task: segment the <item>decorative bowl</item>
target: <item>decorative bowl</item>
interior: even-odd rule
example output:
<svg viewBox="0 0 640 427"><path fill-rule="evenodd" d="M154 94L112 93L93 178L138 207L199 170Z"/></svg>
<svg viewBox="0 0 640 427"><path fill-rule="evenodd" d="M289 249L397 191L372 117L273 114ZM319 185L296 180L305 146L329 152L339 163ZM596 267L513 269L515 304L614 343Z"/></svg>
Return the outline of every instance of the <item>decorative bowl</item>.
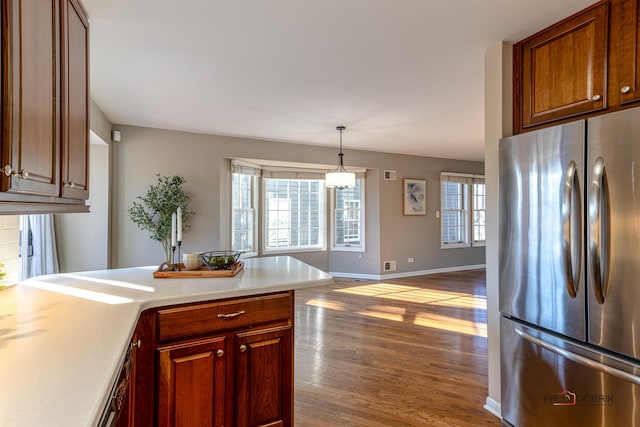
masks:
<svg viewBox="0 0 640 427"><path fill-rule="evenodd" d="M240 257L241 251L222 250L224 251L214 251L202 252L200 255L201 258L206 267L211 270L230 270Z"/></svg>

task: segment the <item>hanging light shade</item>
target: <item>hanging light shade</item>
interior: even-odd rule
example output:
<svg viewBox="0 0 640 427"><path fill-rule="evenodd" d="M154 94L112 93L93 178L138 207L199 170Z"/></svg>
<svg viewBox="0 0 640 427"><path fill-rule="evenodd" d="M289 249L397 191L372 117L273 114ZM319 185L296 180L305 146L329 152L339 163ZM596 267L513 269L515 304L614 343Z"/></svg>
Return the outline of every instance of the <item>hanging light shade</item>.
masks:
<svg viewBox="0 0 640 427"><path fill-rule="evenodd" d="M345 126L337 126L337 129L340 133L340 146L338 167L331 172L325 174L325 185L330 188L334 187L338 189L342 189L356 186L355 185L355 173L346 171L343 164L342 141L342 133L345 129Z"/></svg>

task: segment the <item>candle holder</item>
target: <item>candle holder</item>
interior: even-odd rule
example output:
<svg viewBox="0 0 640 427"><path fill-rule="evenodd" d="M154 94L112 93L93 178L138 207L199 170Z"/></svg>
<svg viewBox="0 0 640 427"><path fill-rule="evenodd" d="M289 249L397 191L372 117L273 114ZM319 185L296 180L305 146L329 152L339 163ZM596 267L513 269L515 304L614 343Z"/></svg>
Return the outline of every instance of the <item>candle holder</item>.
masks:
<svg viewBox="0 0 640 427"><path fill-rule="evenodd" d="M175 262L175 254L176 246L172 245L172 251L171 262L171 266L170 271L176 271Z"/></svg>
<svg viewBox="0 0 640 427"><path fill-rule="evenodd" d="M180 240L177 242L178 246L178 263L174 265L178 266L176 267L176 271L181 271L180 267L181 259L181 249L182 241Z"/></svg>

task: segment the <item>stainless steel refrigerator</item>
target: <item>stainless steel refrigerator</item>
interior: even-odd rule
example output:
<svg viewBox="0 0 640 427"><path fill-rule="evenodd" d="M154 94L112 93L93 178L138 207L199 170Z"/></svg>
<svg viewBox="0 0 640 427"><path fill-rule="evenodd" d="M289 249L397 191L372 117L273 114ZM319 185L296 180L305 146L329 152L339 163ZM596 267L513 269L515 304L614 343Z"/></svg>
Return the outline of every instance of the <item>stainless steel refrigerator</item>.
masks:
<svg viewBox="0 0 640 427"><path fill-rule="evenodd" d="M500 141L499 203L500 269L499 275L501 323L501 405L503 425L546 427L640 426L640 109L631 109L514 136Z"/></svg>

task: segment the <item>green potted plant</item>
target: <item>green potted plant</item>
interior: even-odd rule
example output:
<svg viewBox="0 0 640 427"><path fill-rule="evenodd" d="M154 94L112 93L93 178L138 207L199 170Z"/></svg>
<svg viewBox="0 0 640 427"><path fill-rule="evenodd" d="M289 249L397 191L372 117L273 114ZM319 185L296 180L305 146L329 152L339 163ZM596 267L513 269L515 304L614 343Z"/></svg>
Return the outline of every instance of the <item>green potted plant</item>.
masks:
<svg viewBox="0 0 640 427"><path fill-rule="evenodd" d="M129 217L140 229L148 231L152 239L160 242L164 248L167 264L172 262L171 232L172 228L172 216L180 206L182 213L182 226L184 231L190 228L189 219L194 213L188 209L189 194L182 187L185 182L184 177L175 175L171 177L157 175L157 183L151 185L144 196L139 196L128 209Z"/></svg>

